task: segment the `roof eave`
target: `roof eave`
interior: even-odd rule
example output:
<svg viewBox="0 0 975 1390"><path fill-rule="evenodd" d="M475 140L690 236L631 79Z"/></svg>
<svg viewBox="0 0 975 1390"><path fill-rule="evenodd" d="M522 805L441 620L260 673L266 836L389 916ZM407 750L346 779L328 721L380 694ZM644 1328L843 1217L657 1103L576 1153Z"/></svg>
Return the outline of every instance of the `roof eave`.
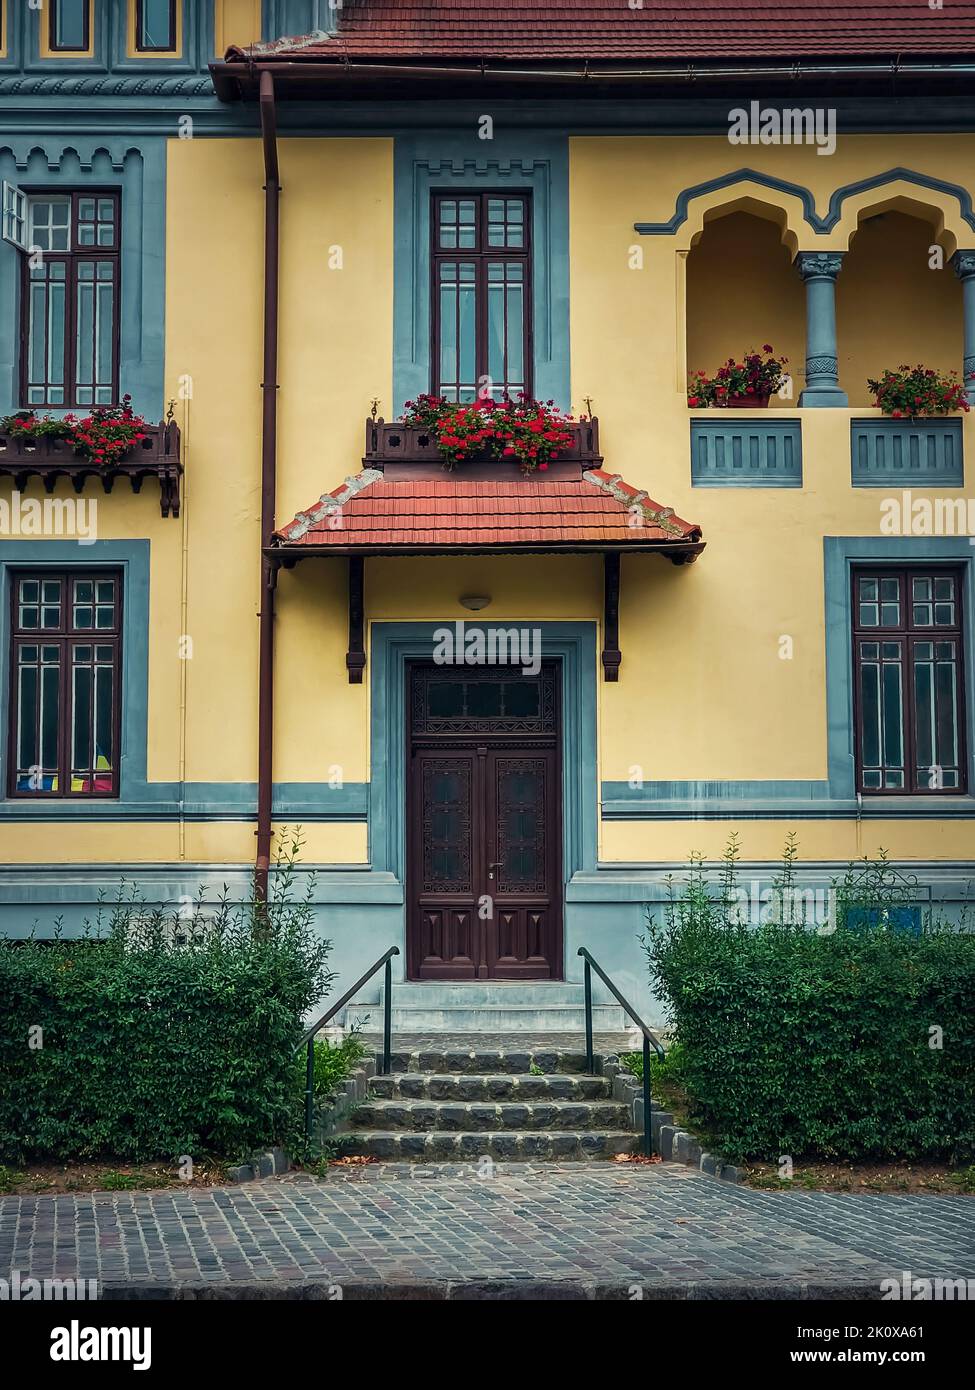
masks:
<svg viewBox="0 0 975 1390"><path fill-rule="evenodd" d="M340 52L332 60L291 56L274 59L249 57L209 63L216 96L223 102L256 100L261 70L272 72L284 95L290 85L316 86L331 96L336 81L351 86L395 79L422 87L444 84L511 85L530 83L537 89L559 90L584 84L593 89L612 83L648 87L783 80L798 84L801 80L850 77L862 79L975 77L975 62L961 62L932 55L910 59L901 54L876 54L853 60L828 57L760 62L747 59L717 63L696 59L665 63L622 61L528 62L478 58L433 61L393 61L354 59Z"/></svg>

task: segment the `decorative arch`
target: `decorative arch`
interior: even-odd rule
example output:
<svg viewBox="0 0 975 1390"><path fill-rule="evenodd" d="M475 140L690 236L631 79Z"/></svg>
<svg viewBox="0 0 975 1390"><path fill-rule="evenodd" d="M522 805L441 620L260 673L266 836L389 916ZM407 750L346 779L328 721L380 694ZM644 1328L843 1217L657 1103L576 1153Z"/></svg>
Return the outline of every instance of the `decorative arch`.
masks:
<svg viewBox="0 0 975 1390"><path fill-rule="evenodd" d="M907 198L922 207L934 210L943 218L942 234L960 244L975 227L972 195L963 186L900 166L845 185L832 192L825 215L817 214L813 192L805 186L745 167L686 188L677 196L674 214L666 221L634 223L635 231L641 235L674 235L688 223L690 231L680 238L682 248L689 246L700 233L705 214L723 204L718 199L699 211L694 205L727 189L745 185L740 196L753 198L756 203L779 208L786 217L790 233L806 237L810 227L817 237L830 237L830 249L845 249L864 209L885 200L869 197L876 190L896 185L886 196ZM934 197L912 199L912 190L922 189Z"/></svg>

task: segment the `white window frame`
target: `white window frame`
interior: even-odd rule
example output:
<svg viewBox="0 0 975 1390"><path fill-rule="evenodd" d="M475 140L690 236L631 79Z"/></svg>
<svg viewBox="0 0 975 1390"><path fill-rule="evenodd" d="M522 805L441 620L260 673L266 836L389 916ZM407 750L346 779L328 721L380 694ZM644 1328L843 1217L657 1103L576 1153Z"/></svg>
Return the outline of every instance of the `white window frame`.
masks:
<svg viewBox="0 0 975 1390"><path fill-rule="evenodd" d="M2 239L23 252L28 252L29 218L29 197L16 185L3 180L2 187L2 209L0 209L0 223L2 223Z"/></svg>

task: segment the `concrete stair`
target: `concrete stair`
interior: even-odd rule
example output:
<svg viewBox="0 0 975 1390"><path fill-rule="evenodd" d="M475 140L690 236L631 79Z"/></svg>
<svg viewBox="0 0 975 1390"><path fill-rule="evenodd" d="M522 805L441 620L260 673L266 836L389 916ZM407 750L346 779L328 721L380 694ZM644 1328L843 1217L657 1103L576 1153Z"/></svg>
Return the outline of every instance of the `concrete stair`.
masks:
<svg viewBox="0 0 975 1390"><path fill-rule="evenodd" d="M582 1033L584 1026L584 988L581 983L472 981L463 983L417 982L394 983L392 990L392 1034L420 1035L426 1033L482 1033L496 1036L514 1033ZM360 996L346 1006L343 1023L348 1026L369 1016L368 1031L381 1029L384 1003L381 987L374 986L374 992ZM593 1028L596 1033L624 1032L627 1025L622 1008L614 1004L598 1003L593 1005Z"/></svg>
<svg viewBox="0 0 975 1390"><path fill-rule="evenodd" d="M603 1074L586 1075L584 1052L557 1047L479 1047L475 1041L469 1049L394 1051L391 1058L392 1073L370 1079L368 1094L350 1113L347 1131L335 1136L342 1155L365 1155L382 1160L415 1162L457 1160L597 1159L639 1150L641 1131L631 1085L613 1060L597 1059Z"/></svg>

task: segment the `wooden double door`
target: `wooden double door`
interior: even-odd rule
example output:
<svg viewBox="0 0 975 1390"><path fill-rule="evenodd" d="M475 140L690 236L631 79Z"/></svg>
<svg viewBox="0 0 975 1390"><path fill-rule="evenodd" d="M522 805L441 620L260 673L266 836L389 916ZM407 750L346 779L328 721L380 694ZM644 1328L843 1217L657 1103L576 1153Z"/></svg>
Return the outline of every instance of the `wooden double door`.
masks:
<svg viewBox="0 0 975 1390"><path fill-rule="evenodd" d="M410 979L558 979L562 977L562 844L559 667L545 662L536 676L511 667L454 667L413 663L408 667L407 966Z"/></svg>

